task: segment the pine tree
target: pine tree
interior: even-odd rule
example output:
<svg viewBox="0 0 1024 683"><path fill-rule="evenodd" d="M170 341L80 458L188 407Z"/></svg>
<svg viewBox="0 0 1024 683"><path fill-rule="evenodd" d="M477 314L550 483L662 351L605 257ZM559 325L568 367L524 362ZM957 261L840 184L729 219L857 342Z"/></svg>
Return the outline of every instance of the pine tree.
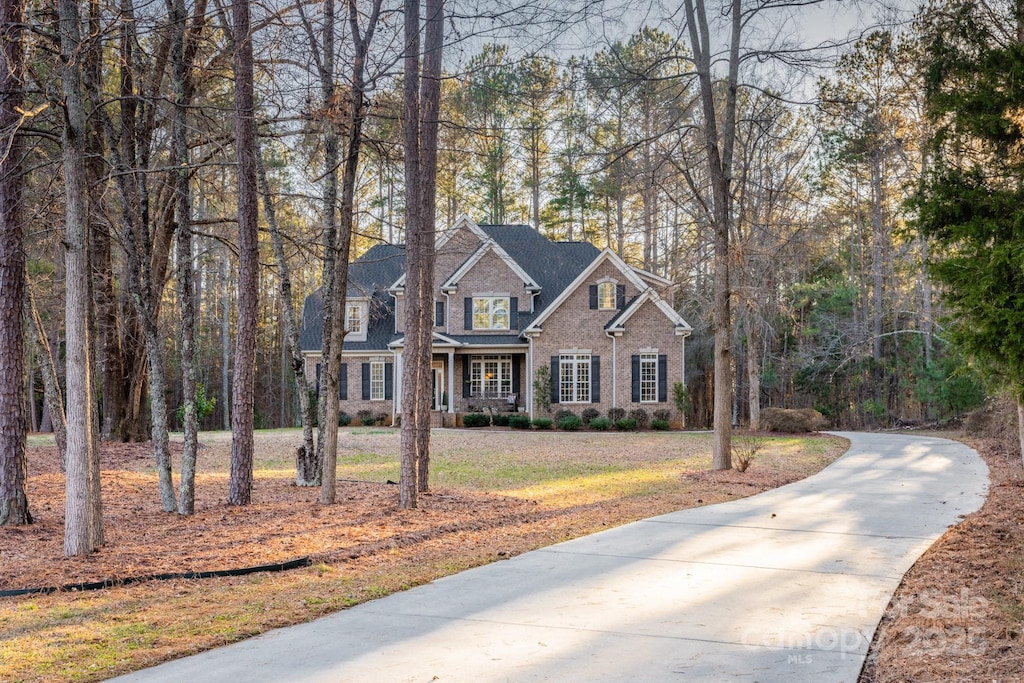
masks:
<svg viewBox="0 0 1024 683"><path fill-rule="evenodd" d="M935 129L931 137L932 165L917 196L918 228L932 242L930 273L945 286L945 298L955 312L954 336L960 344L997 382L1009 389L1017 401L1020 438L1024 446L1024 154L1024 108L1024 0L1017 0L1012 8L1013 16L996 17L991 9L974 0L958 0L924 11L919 22L926 46L924 61L928 115Z"/></svg>

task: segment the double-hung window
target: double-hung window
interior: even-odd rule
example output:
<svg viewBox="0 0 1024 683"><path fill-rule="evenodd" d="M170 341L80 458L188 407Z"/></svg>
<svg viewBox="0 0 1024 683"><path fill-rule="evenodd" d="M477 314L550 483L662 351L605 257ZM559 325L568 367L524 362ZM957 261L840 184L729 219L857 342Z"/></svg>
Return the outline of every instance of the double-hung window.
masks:
<svg viewBox="0 0 1024 683"><path fill-rule="evenodd" d="M658 353L642 353L640 357L640 402L658 402Z"/></svg>
<svg viewBox="0 0 1024 683"><path fill-rule="evenodd" d="M474 356L471 360L471 391L474 396L493 398L504 398L510 396L512 384L512 362L511 355L486 355L484 356Z"/></svg>
<svg viewBox="0 0 1024 683"><path fill-rule="evenodd" d="M473 319L472 330L502 330L510 328L510 318L509 314L510 304L510 296L484 296L472 298L472 315Z"/></svg>
<svg viewBox="0 0 1024 683"><path fill-rule="evenodd" d="M385 390L386 386L385 377L385 362L374 361L370 363L370 400L385 400Z"/></svg>
<svg viewBox="0 0 1024 683"><path fill-rule="evenodd" d="M363 333L362 310L361 305L357 304L347 304L346 321L346 331L350 334L355 335L359 335Z"/></svg>
<svg viewBox="0 0 1024 683"><path fill-rule="evenodd" d="M559 361L559 398L561 403L591 403L591 355L587 353L560 354Z"/></svg>

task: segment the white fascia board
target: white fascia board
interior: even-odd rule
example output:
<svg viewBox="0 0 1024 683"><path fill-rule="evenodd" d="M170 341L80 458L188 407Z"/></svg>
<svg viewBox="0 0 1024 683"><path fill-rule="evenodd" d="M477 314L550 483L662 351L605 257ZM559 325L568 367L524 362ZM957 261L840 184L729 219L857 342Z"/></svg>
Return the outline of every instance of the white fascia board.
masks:
<svg viewBox="0 0 1024 683"><path fill-rule="evenodd" d="M479 237L482 241L488 239L487 234L480 228L478 224L474 221L466 214L462 214L457 218L449 229L441 233L435 240L435 249L442 247L460 228L464 226Z"/></svg>
<svg viewBox="0 0 1024 683"><path fill-rule="evenodd" d="M539 332L541 324L577 289L593 274L600 265L606 261L610 261L636 288L642 292L650 290L650 286L645 283L619 256L606 247L595 258L588 267L583 270L572 283L567 286L535 319L523 332L535 331Z"/></svg>
<svg viewBox="0 0 1024 683"><path fill-rule="evenodd" d="M535 281L493 238L486 236L484 242L471 257L467 260L441 285L441 289L446 291L455 289L460 279L466 275L483 257L489 251L493 251L523 282L526 289L539 290L540 286Z"/></svg>
<svg viewBox="0 0 1024 683"><path fill-rule="evenodd" d="M615 325L608 329L609 332L623 330L626 323L640 308L646 301L652 301L666 316L674 324L677 335L688 336L692 330L691 326L663 299L652 290L648 290L635 300L619 317Z"/></svg>

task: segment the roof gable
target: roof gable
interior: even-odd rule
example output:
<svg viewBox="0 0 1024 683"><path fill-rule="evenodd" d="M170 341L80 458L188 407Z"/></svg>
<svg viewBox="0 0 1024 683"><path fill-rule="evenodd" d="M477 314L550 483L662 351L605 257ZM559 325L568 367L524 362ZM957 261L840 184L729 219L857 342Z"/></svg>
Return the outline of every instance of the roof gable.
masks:
<svg viewBox="0 0 1024 683"><path fill-rule="evenodd" d="M488 236L483 244L445 281L440 285L442 290L456 289L460 279L475 267L488 252L493 252L522 280L526 288L537 290L541 289L540 285L492 238Z"/></svg>
<svg viewBox="0 0 1024 683"><path fill-rule="evenodd" d="M575 279L560 291L556 298L547 305L533 321L525 328L523 332L539 331L542 324L569 296L572 292L578 289L603 263L611 263L638 290L643 292L651 288L616 254L607 248L599 253L586 268L579 272Z"/></svg>
<svg viewBox="0 0 1024 683"><path fill-rule="evenodd" d="M635 314L648 302L653 302L675 326L678 335L688 336L693 328L661 297L653 289L648 289L634 299L616 316L606 325L606 330L610 332L619 332L625 330L625 325L631 317Z"/></svg>

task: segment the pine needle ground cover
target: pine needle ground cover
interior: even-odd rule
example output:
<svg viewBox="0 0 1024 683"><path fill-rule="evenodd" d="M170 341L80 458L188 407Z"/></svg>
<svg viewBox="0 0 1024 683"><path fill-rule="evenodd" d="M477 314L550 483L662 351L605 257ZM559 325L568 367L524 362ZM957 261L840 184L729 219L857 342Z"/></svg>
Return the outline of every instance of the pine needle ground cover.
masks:
<svg viewBox="0 0 1024 683"><path fill-rule="evenodd" d="M294 486L293 453L302 436L296 431L258 432L254 505L236 508L226 504L230 433L202 433L195 516L162 513L148 445L102 444L102 480L106 545L92 557L69 559L62 557L63 481L52 440L31 438L29 494L35 525L0 529L0 590L57 586L171 573L211 571L276 563L308 557L310 566L285 572L207 579L151 581L93 591L0 598L0 681L94 681L303 621L472 567L659 513L743 497L808 476L843 454L845 441L830 436L765 437L766 446L746 472L710 472L710 434L557 432L537 434L501 430L436 430L432 438L432 493L422 497L419 510L403 511L397 503L398 458L399 433L390 429L356 428L342 431L337 505L320 505L318 490Z"/></svg>

